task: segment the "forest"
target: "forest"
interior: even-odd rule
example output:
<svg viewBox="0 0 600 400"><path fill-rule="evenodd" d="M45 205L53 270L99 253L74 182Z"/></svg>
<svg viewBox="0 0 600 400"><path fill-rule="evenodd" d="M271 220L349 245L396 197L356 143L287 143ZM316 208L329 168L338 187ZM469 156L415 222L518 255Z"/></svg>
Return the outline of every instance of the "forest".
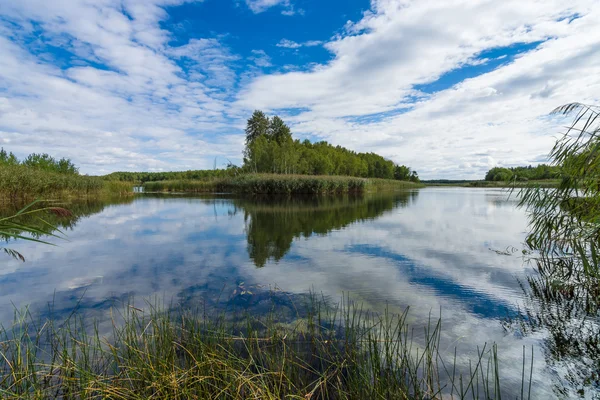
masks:
<svg viewBox="0 0 600 400"><path fill-rule="evenodd" d="M543 164L534 167L530 165L528 166L507 168L497 167L490 169L485 176L485 181L509 181L514 180L519 181L542 180L556 179L560 178L561 172L560 167Z"/></svg>
<svg viewBox="0 0 600 400"><path fill-rule="evenodd" d="M419 182L418 173L403 165L397 165L392 161L374 153L358 153L339 146L334 146L324 141L312 143L307 139L303 141L294 138L289 126L278 116L268 117L262 111L256 110L247 122L243 169L248 172L311 175L339 175L369 178L377 178L403 180Z"/></svg>

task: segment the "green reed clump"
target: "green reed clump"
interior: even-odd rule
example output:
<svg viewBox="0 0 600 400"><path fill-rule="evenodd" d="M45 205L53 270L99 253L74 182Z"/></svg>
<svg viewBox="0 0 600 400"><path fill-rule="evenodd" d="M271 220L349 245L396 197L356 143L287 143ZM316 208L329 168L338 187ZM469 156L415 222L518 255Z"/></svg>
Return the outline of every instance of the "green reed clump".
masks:
<svg viewBox="0 0 600 400"><path fill-rule="evenodd" d="M29 322L28 313L18 314L12 330L0 332L0 392L2 398L21 399L40 398L87 399L383 399L500 398L503 390L500 385L497 348L484 346L467 368L460 368L453 360L445 360L440 351L441 323L433 321L422 330L412 330L407 323L407 311L399 315L370 313L347 301L336 307L328 307L313 298L303 316L291 323L280 323L275 311L261 319L250 317L235 319L225 313L214 318L189 311L167 312L149 302L145 311L130 306L113 321L112 333L102 336L96 324L91 330L80 317L71 317L61 325L49 320L40 326Z"/></svg>
<svg viewBox="0 0 600 400"><path fill-rule="evenodd" d="M419 182L416 182L397 180L370 178L367 183L367 187L369 191L389 191L421 188L425 186L425 185Z"/></svg>
<svg viewBox="0 0 600 400"><path fill-rule="evenodd" d="M150 182L144 183L144 190L148 192L184 192L201 193L224 192L262 194L325 194L358 193L369 191L391 190L420 187L419 185L411 182L377 179L367 179L354 177L338 176L285 175L272 174L247 174L234 177L209 180L185 180Z"/></svg>
<svg viewBox="0 0 600 400"><path fill-rule="evenodd" d="M206 180L172 180L170 181L157 181L144 183L143 186L145 192L174 192L197 193L212 193L217 192L221 181L213 180L210 181Z"/></svg>
<svg viewBox="0 0 600 400"><path fill-rule="evenodd" d="M17 200L39 198L59 198L79 196L122 195L132 193L132 184L125 182L106 181L98 177L84 176L76 174L63 174L20 165L8 166L2 165L0 169L0 198L16 201Z"/></svg>

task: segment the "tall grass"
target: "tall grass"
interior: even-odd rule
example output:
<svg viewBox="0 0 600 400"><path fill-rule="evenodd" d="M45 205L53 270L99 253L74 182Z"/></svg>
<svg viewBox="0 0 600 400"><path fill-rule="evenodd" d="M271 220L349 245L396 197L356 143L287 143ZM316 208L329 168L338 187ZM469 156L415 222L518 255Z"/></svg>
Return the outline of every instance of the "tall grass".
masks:
<svg viewBox="0 0 600 400"><path fill-rule="evenodd" d="M347 193L359 193L367 191L374 191L420 187L420 185L409 182L378 179L367 179L354 177L334 176L288 175L266 174L248 174L230 178L209 180L186 180L147 182L143 185L145 192L185 192L202 193L225 192L263 194L324 194Z"/></svg>
<svg viewBox="0 0 600 400"><path fill-rule="evenodd" d="M273 312L261 319L248 316L240 320L230 318L226 313L216 317L190 311L168 312L149 302L145 311L128 305L121 315L114 314L111 334L102 336L97 325L86 326L84 319L72 315L62 324L47 320L42 326L32 323L28 312L17 313L13 329L2 331L0 350L0 393L3 398L126 399L381 399L499 398L509 388L501 388L497 346L483 346L466 369L456 364L456 356L446 359L440 352L441 322L433 320L422 330L412 330L407 323L407 311L397 316L387 312L380 314L367 312L349 301L331 309L313 297L303 317L287 324L281 323ZM521 398L525 398L529 376L524 363Z"/></svg>
<svg viewBox="0 0 600 400"><path fill-rule="evenodd" d="M110 195L123 195L132 193L132 185L126 182L108 181L98 177L84 176L73 174L64 174L46 171L19 165L14 166L0 166L0 199L17 201L18 200L40 198L59 198Z"/></svg>

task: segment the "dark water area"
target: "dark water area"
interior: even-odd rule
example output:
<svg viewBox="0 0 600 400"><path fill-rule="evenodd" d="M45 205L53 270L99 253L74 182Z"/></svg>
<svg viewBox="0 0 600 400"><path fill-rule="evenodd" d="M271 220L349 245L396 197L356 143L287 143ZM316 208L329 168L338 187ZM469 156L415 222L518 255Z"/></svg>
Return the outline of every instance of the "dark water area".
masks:
<svg viewBox="0 0 600 400"><path fill-rule="evenodd" d="M477 357L477 347L494 342L498 344L503 383L520 388L524 345L529 365L533 346L534 357L533 398L566 397L564 387L574 383L565 381L565 365L553 359L548 347L548 332L542 328L526 330L514 323L533 300L527 296L527 279L536 273L512 248L521 249L527 230L527 216L502 189L429 188L420 190L366 196L277 198L210 196L148 195L112 202L68 203L74 217L49 221L58 224L69 240L50 239L57 247L16 240L9 246L26 256L26 263L2 255L0 266L0 322L10 327L15 310L29 305L32 314L46 316L51 303L53 315L66 316L76 308L85 315L101 318L116 304L133 301L142 308L144 299L159 298L170 304L191 304L197 299L220 299L254 306L253 312L261 312L260 303L268 290L276 290L291 299L313 292L337 302L344 294L368 309L401 312L410 305L409 324L419 328L442 315L442 347L451 355L456 347L459 363Z"/></svg>

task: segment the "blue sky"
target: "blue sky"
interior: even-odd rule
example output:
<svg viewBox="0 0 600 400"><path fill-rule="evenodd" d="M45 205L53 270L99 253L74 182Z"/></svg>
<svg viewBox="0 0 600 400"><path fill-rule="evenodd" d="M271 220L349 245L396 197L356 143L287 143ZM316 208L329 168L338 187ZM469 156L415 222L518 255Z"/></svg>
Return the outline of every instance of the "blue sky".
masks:
<svg viewBox="0 0 600 400"><path fill-rule="evenodd" d="M561 126L546 114L558 105L573 101L598 103L600 83L600 30L596 23L600 13L592 0L563 1L423 0L322 1L312 0L27 0L0 0L0 145L20 156L36 151L74 159L84 173L105 173L117 170L179 170L205 168L241 160L244 122L255 108L284 117L298 139L325 140L360 151L374 151L417 170L423 178L481 178L489 168L543 162Z"/></svg>

